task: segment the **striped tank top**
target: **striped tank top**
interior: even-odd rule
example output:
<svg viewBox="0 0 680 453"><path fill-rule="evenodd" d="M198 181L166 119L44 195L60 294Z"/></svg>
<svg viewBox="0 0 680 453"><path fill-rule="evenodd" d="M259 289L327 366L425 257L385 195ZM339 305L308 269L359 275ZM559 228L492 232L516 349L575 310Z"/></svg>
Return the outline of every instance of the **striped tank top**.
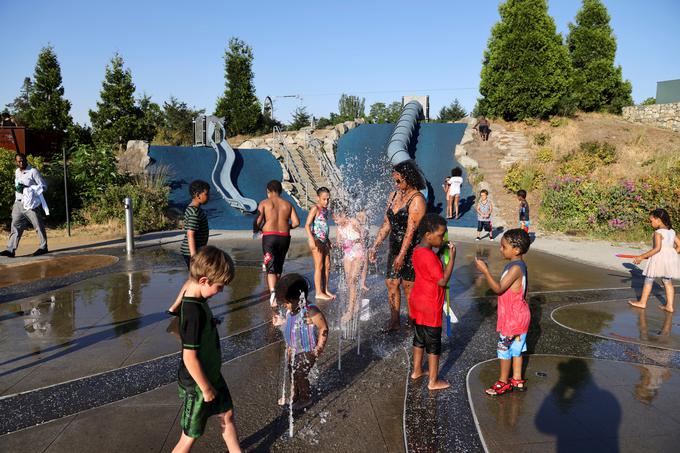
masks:
<svg viewBox="0 0 680 453"><path fill-rule="evenodd" d="M286 322L284 331L284 335L287 346L291 348L295 354L306 352L312 352L316 346L317 340L317 330L315 324L308 324L306 315L308 310L302 309L295 314L288 312L286 316Z"/></svg>

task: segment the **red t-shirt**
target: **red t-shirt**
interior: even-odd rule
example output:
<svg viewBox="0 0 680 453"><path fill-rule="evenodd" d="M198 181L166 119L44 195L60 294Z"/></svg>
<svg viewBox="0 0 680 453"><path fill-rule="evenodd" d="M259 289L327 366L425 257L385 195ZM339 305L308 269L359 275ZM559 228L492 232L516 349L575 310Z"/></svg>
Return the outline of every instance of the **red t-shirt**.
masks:
<svg viewBox="0 0 680 453"><path fill-rule="evenodd" d="M432 327L442 327L442 313L444 301L445 289L436 283L443 278L443 269L441 261L431 249L424 247L417 247L414 251L412 257L412 261L415 271L415 280L408 303L409 303L410 317L415 320L415 324Z"/></svg>

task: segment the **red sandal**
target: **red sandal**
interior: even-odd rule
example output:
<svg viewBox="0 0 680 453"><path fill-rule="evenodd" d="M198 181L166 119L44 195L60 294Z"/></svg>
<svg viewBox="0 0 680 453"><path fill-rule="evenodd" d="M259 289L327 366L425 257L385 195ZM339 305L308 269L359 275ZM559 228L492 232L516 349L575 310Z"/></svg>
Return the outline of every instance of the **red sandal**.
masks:
<svg viewBox="0 0 680 453"><path fill-rule="evenodd" d="M504 394L508 392L512 392L513 388L512 383L505 383L499 380L492 386L485 391L487 395L492 396L499 396Z"/></svg>
<svg viewBox="0 0 680 453"><path fill-rule="evenodd" d="M521 379L518 380L511 378L510 383L514 391L518 391L523 392L527 390L526 381L527 380Z"/></svg>

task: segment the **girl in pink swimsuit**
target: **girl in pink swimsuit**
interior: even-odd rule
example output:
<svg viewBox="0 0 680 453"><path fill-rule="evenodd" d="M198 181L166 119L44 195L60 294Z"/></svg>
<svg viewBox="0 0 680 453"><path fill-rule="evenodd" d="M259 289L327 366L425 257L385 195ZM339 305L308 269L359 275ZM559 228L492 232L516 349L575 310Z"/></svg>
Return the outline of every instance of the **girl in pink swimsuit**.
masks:
<svg viewBox="0 0 680 453"><path fill-rule="evenodd" d="M337 226L337 234L336 241L343 254L343 264L349 295L348 308L341 318L342 323L350 320L354 315L358 306L356 302L358 296L357 292L358 280L366 254L364 235L364 231L357 219L349 217L347 207L341 204L338 204L333 207L333 219Z"/></svg>

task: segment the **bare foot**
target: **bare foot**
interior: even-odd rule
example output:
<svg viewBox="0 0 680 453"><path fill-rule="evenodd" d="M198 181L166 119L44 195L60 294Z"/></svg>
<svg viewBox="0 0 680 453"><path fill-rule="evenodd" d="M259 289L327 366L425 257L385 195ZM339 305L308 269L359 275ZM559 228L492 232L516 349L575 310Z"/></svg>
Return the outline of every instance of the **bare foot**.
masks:
<svg viewBox="0 0 680 453"><path fill-rule="evenodd" d="M352 319L352 313L348 311L342 315L341 320L342 323L345 323Z"/></svg>
<svg viewBox="0 0 680 453"><path fill-rule="evenodd" d="M628 301L629 305L634 306L632 307L644 309L646 308L646 304L642 304L641 302L637 301L636 302Z"/></svg>
<svg viewBox="0 0 680 453"><path fill-rule="evenodd" d="M414 371L411 375L411 379L416 380L424 376L428 376L429 375L429 371L425 371L421 369L418 371Z"/></svg>
<svg viewBox="0 0 680 453"><path fill-rule="evenodd" d="M315 295L315 299L320 300L331 300L334 298L324 293L319 293Z"/></svg>
<svg viewBox="0 0 680 453"><path fill-rule="evenodd" d="M445 389L450 387L450 385L447 381L438 379L436 381L428 383L428 389L431 390L440 390Z"/></svg>
<svg viewBox="0 0 680 453"><path fill-rule="evenodd" d="M674 309L673 308L669 309L668 308L666 305L659 305L658 308L663 311L671 313L673 313Z"/></svg>
<svg viewBox="0 0 680 453"><path fill-rule="evenodd" d="M336 295L328 291L325 291L325 295L331 298L332 299L336 298Z"/></svg>
<svg viewBox="0 0 680 453"><path fill-rule="evenodd" d="M370 289L370 288L364 285L361 288L362 291L369 291Z"/></svg>

